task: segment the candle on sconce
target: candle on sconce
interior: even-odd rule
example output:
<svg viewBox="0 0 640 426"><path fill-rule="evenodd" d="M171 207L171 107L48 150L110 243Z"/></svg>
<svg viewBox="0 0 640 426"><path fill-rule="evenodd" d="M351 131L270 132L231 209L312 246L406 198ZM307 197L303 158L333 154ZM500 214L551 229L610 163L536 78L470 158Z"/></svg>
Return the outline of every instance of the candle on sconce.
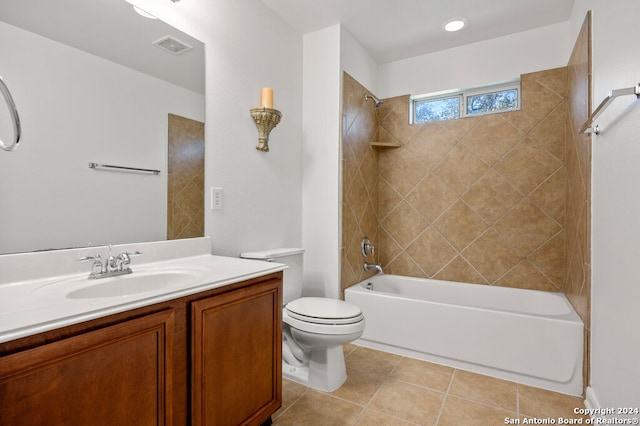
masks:
<svg viewBox="0 0 640 426"><path fill-rule="evenodd" d="M264 108L274 109L273 108L273 89L271 88L262 88L261 93L261 97L260 106Z"/></svg>
<svg viewBox="0 0 640 426"><path fill-rule="evenodd" d="M259 137L256 149L265 152L269 152L268 140L269 142L269 135L272 129L275 128L282 118L282 113L272 107L274 106L273 100L274 92L273 88L266 87L261 89L260 99L260 103L259 107L253 108L250 111L258 129Z"/></svg>

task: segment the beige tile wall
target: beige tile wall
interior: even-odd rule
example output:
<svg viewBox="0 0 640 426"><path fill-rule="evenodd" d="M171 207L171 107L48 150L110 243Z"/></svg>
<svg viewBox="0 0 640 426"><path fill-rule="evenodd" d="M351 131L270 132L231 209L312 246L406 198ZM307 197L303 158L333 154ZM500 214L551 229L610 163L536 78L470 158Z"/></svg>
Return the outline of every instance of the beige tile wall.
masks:
<svg viewBox="0 0 640 426"><path fill-rule="evenodd" d="M567 174L567 217L566 221L567 243L567 265L565 277L565 293L585 324L585 338L584 383L589 384L588 368L589 361L591 272L590 258L591 194L591 135L581 135L577 131L587 119L590 110L591 89L591 43L590 26L591 14L588 13L581 29L568 64L569 113L568 117L567 158L566 162Z"/></svg>
<svg viewBox="0 0 640 426"><path fill-rule="evenodd" d="M381 141L401 143L402 148L381 150L379 157L379 255L386 272L403 275L552 291L564 291L566 187L565 142L567 107L567 69L563 68L522 75L522 110L515 112L494 114L451 121L416 125L408 124L409 96L387 99L379 111L379 137Z"/></svg>
<svg viewBox="0 0 640 426"><path fill-rule="evenodd" d="M204 123L169 113L168 118L168 183L167 214L167 239L175 239L199 237L204 236Z"/></svg>
<svg viewBox="0 0 640 426"><path fill-rule="evenodd" d="M372 100L365 101L364 94L370 92L348 74L343 73L342 141L342 228L341 261L342 289L373 274L363 270L364 259L361 253L360 245L363 237L367 236L378 250L378 187L379 183L378 162L378 151L369 144L377 139L378 121ZM377 257L366 259L370 262L376 262Z"/></svg>

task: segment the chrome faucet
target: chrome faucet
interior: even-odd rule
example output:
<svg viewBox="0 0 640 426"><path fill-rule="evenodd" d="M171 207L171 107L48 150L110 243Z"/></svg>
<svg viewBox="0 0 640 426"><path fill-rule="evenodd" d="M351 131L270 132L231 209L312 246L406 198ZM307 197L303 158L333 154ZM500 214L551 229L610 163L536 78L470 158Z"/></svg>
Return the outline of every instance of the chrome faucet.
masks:
<svg viewBox="0 0 640 426"><path fill-rule="evenodd" d="M377 274L384 274L381 264L372 264L365 262L364 265L364 269L365 271L369 271L373 270L377 271Z"/></svg>
<svg viewBox="0 0 640 426"><path fill-rule="evenodd" d="M130 256L134 254L140 254L138 253L132 253L124 252L116 256L110 256L108 262L108 271L112 272L116 272L131 273L126 271L131 271L130 267L128 267L131 261Z"/></svg>
<svg viewBox="0 0 640 426"><path fill-rule="evenodd" d="M93 261L92 266L92 270L88 278L91 279L97 279L121 275L128 274L133 272L129 266L131 262L131 256L143 254L139 251L129 252L123 252L116 256L111 255L111 245L109 245L109 257L103 261L100 255L79 257L78 261L82 262L89 261Z"/></svg>
<svg viewBox="0 0 640 426"><path fill-rule="evenodd" d="M361 252L366 261L367 256L374 256L375 252L375 247L367 237L364 237L361 242ZM377 274L384 274L381 264L371 264L365 261L364 266L364 270L369 271L373 270L377 271Z"/></svg>

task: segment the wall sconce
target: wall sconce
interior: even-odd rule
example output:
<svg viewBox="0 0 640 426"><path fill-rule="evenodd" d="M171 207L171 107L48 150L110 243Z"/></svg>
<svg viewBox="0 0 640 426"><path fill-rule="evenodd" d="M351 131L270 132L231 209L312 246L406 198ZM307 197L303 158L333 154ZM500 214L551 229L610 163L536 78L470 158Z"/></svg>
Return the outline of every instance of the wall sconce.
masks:
<svg viewBox="0 0 640 426"><path fill-rule="evenodd" d="M255 149L265 152L269 151L268 141L270 132L275 128L280 121L282 116L281 112L273 108L273 89L269 88L263 88L261 92L261 107L253 108L250 111L258 129L259 135L259 142Z"/></svg>

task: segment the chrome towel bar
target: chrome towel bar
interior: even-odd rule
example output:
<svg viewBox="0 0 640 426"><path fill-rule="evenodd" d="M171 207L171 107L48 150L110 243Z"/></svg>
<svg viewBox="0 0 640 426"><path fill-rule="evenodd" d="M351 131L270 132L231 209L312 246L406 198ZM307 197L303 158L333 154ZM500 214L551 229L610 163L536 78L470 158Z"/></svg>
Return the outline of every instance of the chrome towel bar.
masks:
<svg viewBox="0 0 640 426"><path fill-rule="evenodd" d="M612 103L614 99L620 96L631 95L635 95L637 99L640 96L640 84L633 87L613 90L609 92L608 96L602 101L579 130L579 133L583 134L588 133L592 133L599 134L600 129L597 125L592 127L593 121Z"/></svg>
<svg viewBox="0 0 640 426"><path fill-rule="evenodd" d="M89 164L89 168L96 169L103 169L117 171L123 171L136 172L153 174L157 175L160 174L160 170L154 169L149 169L139 168L120 166L101 164L90 162Z"/></svg>
<svg viewBox="0 0 640 426"><path fill-rule="evenodd" d="M7 151L12 151L18 148L20 142L21 134L21 126L19 116L14 102L10 92L8 88L4 82L0 75L0 91L2 94L6 103L12 118L13 127L14 133L14 140L11 144L7 145L0 139L0 149Z"/></svg>

